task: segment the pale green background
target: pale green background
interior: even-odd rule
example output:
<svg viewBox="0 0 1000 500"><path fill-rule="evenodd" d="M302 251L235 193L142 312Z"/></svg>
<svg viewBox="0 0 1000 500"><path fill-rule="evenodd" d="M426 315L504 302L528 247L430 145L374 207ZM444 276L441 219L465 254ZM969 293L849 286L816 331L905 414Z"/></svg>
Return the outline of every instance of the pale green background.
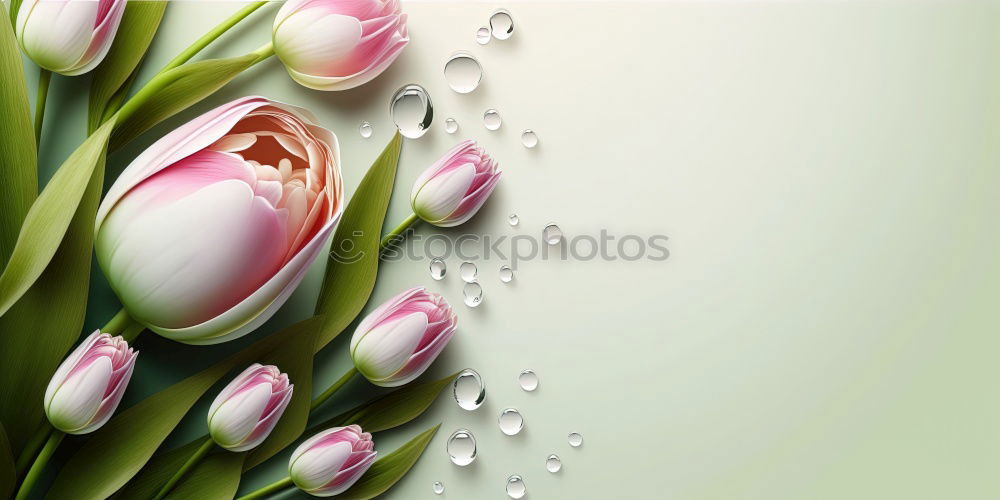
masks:
<svg viewBox="0 0 1000 500"><path fill-rule="evenodd" d="M499 160L506 173L495 195L474 222L446 233L535 234L554 220L571 236L600 232L670 235L667 262L535 261L522 264L513 283L501 284L495 275L500 259L479 262L486 302L474 311L463 306L455 257L443 282L430 280L426 261L389 263L382 268L372 304L412 285L425 285L457 305L460 331L430 373L438 376L471 365L488 381L488 401L478 412L466 413L444 396L419 422L376 438L383 453L435 422L445 423L424 457L387 498L433 498L431 482L443 481L448 499L503 498L507 475L523 475L531 498L824 499L1000 499L1000 403L997 391L1000 272L995 214L1000 213L1000 7L996 1L728 2L404 3L413 41L388 73L357 90L334 94L296 86L272 59L113 158L119 168L164 131L215 105L252 92L307 107L340 136L348 194L393 132L386 99L402 83L421 83L436 104L433 128L421 139L405 143L389 225L407 216L409 187L420 171L460 138L476 138ZM149 335L140 341L142 356L127 405L247 342L211 348L178 346ZM233 3L177 2L170 6L142 79L238 6ZM51 168L82 138L84 81L57 77L49 110L42 161ZM470 50L485 66L485 82L470 96L451 93L442 77L443 62L455 50ZM275 6L268 6L205 53L215 57L241 54L267 42ZM449 464L444 440L458 426L472 430L479 440L479 459L465 469ZM473 33L501 5L511 9L517 27L512 39L479 47ZM314 272L266 331L308 315L319 284ZM317 387L329 383L346 368L345 336L318 357ZM527 429L514 438L496 429L497 412L508 405L523 410ZM98 279L88 328L101 325L118 306ZM244 478L243 492L283 475L284 457ZM516 387L516 374L527 367L540 374L540 390L527 394ZM204 432L204 408L200 406L173 444ZM488 107L498 108L504 120L500 131L486 132L480 118ZM538 131L541 146L526 151L517 139L525 127ZM546 473L543 459L552 452L564 458L563 471ZM571 430L584 434L585 446L572 450L565 441ZM376 134L366 141L356 131L362 119L373 123ZM371 393L371 387L357 379L349 388L356 399ZM442 130L449 115L462 125L454 137ZM515 229L505 223L512 211L522 219Z"/></svg>

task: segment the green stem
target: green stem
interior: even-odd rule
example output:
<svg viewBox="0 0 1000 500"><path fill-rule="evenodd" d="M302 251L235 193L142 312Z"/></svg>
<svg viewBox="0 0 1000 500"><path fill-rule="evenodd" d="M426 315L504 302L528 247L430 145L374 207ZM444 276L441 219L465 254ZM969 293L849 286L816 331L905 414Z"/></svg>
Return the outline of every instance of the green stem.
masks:
<svg viewBox="0 0 1000 500"><path fill-rule="evenodd" d="M353 367L321 394L315 398L312 402L310 410L311 411L324 403L336 392L358 373L358 370L352 366Z"/></svg>
<svg viewBox="0 0 1000 500"><path fill-rule="evenodd" d="M266 1L259 1L246 6L206 33L164 66L158 73L162 73L179 66L183 64L189 60L213 41L259 8L269 3Z"/></svg>
<svg viewBox="0 0 1000 500"><path fill-rule="evenodd" d="M17 459L15 468L17 477L21 477L25 472L38 451L54 431L48 421L44 421L39 427L38 431L30 438L21 452Z"/></svg>
<svg viewBox="0 0 1000 500"><path fill-rule="evenodd" d="M54 430L29 470L21 486L16 495L15 500L23 500L29 497L31 490L41 474L49 460L52 456L62 440L66 436L62 431Z"/></svg>
<svg viewBox="0 0 1000 500"><path fill-rule="evenodd" d="M126 310L122 308L103 326L99 329L103 333L107 333L112 335L116 335L122 332L129 324L132 321Z"/></svg>
<svg viewBox="0 0 1000 500"><path fill-rule="evenodd" d="M173 475L170 479L159 491L153 500L159 500L166 496L187 472L195 466L214 446L214 442L210 436L204 442Z"/></svg>
<svg viewBox="0 0 1000 500"><path fill-rule="evenodd" d="M390 246L393 241L415 223L421 219L414 213L408 217L398 226L393 230L387 234L385 236L381 241L381 249L384 250Z"/></svg>
<svg viewBox="0 0 1000 500"><path fill-rule="evenodd" d="M273 44L269 42L255 50L251 53L258 55L258 59L253 63L256 64L267 59L275 54Z"/></svg>
<svg viewBox="0 0 1000 500"><path fill-rule="evenodd" d="M34 128L36 143L36 148L40 147L40 142L42 127L46 104L49 87L52 75L51 71L42 68L39 73L38 86L36 97L36 101L34 123Z"/></svg>
<svg viewBox="0 0 1000 500"><path fill-rule="evenodd" d="M265 496L293 486L292 480L289 476L280 480L263 487L239 498L236 500L252 500L262 498Z"/></svg>

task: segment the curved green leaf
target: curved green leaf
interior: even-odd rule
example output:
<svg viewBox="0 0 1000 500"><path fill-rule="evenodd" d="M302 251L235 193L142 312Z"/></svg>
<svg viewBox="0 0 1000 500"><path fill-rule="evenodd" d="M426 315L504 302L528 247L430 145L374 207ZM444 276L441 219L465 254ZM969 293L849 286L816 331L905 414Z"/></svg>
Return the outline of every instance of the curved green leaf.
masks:
<svg viewBox="0 0 1000 500"><path fill-rule="evenodd" d="M164 498L171 500L230 500L234 498L240 482L240 476L243 462L247 454L224 451L219 451L204 458L196 469L190 472L182 482Z"/></svg>
<svg viewBox="0 0 1000 500"><path fill-rule="evenodd" d="M122 499L149 499L155 497L159 490L186 461L203 443L206 436L203 436L187 444L166 452L158 453L152 457L143 469L120 490L116 493L115 498Z"/></svg>
<svg viewBox="0 0 1000 500"><path fill-rule="evenodd" d="M338 499L344 499L365 500L376 497L389 489L405 475L420 457L441 425L438 424L417 436L393 452L377 460L358 482L342 494L338 495Z"/></svg>
<svg viewBox="0 0 1000 500"><path fill-rule="evenodd" d="M0 497L5 498L9 498L13 492L16 482L16 475L15 460L12 453L4 426L0 422Z"/></svg>

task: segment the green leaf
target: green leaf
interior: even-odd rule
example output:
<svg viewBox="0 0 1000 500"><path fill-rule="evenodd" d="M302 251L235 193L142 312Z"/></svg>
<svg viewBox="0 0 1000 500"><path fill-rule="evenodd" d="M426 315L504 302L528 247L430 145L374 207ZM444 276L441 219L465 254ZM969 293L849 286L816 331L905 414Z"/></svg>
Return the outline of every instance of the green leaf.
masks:
<svg viewBox="0 0 1000 500"><path fill-rule="evenodd" d="M4 314L28 289L43 272L55 254L66 233L98 164L102 164L108 139L114 124L112 119L101 127L77 148L61 166L32 205L25 219L9 261L0 278L0 315Z"/></svg>
<svg viewBox="0 0 1000 500"><path fill-rule="evenodd" d="M23 0L10 0L8 4L9 6L9 14L11 21L11 25L15 27L18 12Z"/></svg>
<svg viewBox="0 0 1000 500"><path fill-rule="evenodd" d="M9 498L13 492L16 482L16 473L15 462L4 425L0 424L0 498Z"/></svg>
<svg viewBox="0 0 1000 500"><path fill-rule="evenodd" d="M361 311L368 300L375 284L379 262L381 231L392 192L402 143L401 136L397 133L371 167L352 197L350 204L344 213L331 244L331 257L326 270L315 312L325 318L316 346L324 346L346 328ZM351 255L341 255L339 260L332 257L338 249L353 248Z"/></svg>
<svg viewBox="0 0 1000 500"><path fill-rule="evenodd" d="M217 91L242 72L252 66L261 59L258 54L252 53L243 56L221 59L212 59L186 64L172 69L155 77L122 107L123 118L116 127L110 142L109 148L112 152L162 121L199 102Z"/></svg>
<svg viewBox="0 0 1000 500"><path fill-rule="evenodd" d="M140 472L120 490L116 493L116 498L125 499L146 499L153 498L159 490L186 461L202 444L207 436L203 436L187 444L163 453L157 453Z"/></svg>
<svg viewBox="0 0 1000 500"><path fill-rule="evenodd" d="M88 130L93 131L99 127L108 105L117 94L127 92L128 84L135 73L147 50L158 28L168 2L164 1L127 2L120 25L111 48L100 65L93 71L88 110Z"/></svg>
<svg viewBox="0 0 1000 500"><path fill-rule="evenodd" d="M338 495L338 499L348 500L346 499L365 500L376 497L389 489L409 471L422 454L439 428L440 423L417 436L393 452L377 460L358 482L342 494Z"/></svg>
<svg viewBox="0 0 1000 500"><path fill-rule="evenodd" d="M247 455L246 453L236 453L225 451L219 451L206 457L199 463L197 468L189 472L181 483L176 486L166 498L170 500L230 500L235 497L240 481L243 462Z"/></svg>
<svg viewBox="0 0 1000 500"><path fill-rule="evenodd" d="M3 118L0 122L0 196L0 266L6 264L14 248L21 225L37 193L37 165L36 148L22 59L12 28L6 23L0 23L0 73L3 83L0 87L0 107L3 111Z"/></svg>

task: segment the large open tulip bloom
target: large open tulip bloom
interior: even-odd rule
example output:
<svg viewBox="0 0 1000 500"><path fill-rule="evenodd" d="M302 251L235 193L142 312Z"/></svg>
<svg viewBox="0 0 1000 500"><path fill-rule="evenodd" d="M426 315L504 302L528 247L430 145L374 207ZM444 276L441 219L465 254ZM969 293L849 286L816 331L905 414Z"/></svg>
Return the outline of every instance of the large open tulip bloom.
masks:
<svg viewBox="0 0 1000 500"><path fill-rule="evenodd" d="M90 71L102 61L110 48L124 12L127 0L24 0L17 13L16 35L25 53L40 67L66 75L79 75Z"/></svg>
<svg viewBox="0 0 1000 500"><path fill-rule="evenodd" d="M289 383L288 376L272 365L263 366L255 363L245 370L223 389L211 405L208 416L208 426L212 439L223 448L237 452L249 450L257 446L265 440L277 423L291 400L294 386Z"/></svg>
<svg viewBox="0 0 1000 500"><path fill-rule="evenodd" d="M409 42L406 25L406 15L401 12L398 0L287 0L277 14L273 27L273 44L275 52L295 81L309 88L334 91L354 88L371 80L388 68Z"/></svg>
<svg viewBox="0 0 1000 500"><path fill-rule="evenodd" d="M340 494L352 486L374 462L377 454L370 434L365 432L357 424L344 427L331 428L316 435L301 444L292 454L289 464L289 476L296 486L310 495L324 497Z"/></svg>
<svg viewBox="0 0 1000 500"><path fill-rule="evenodd" d="M468 140L461 143L447 153L418 177L411 192L411 205L415 214L423 220L437 226L448 227L460 225L472 217L484 204L498 183L501 173L497 168L496 161L473 141Z"/></svg>
<svg viewBox="0 0 1000 500"><path fill-rule="evenodd" d="M374 384L385 387L394 387L408 383L424 372L445 347L453 335L457 325L457 316L444 298L420 287L404 291L378 307L360 323L352 338L351 345L351 356L358 371Z"/></svg>
<svg viewBox="0 0 1000 500"><path fill-rule="evenodd" d="M96 330L64 360L51 379L44 396L44 410L53 427L70 434L85 434L98 429L108 421L120 402L131 377L137 355L122 337L113 337Z"/></svg>
<svg viewBox="0 0 1000 500"><path fill-rule="evenodd" d="M265 322L290 295L322 248L341 214L343 194L337 140L331 132L318 126L306 110L258 97L247 97L225 104L189 122L153 144L130 164L110 189L98 212L95 231L97 259L130 316L161 336L192 344L214 344L242 336Z"/></svg>

